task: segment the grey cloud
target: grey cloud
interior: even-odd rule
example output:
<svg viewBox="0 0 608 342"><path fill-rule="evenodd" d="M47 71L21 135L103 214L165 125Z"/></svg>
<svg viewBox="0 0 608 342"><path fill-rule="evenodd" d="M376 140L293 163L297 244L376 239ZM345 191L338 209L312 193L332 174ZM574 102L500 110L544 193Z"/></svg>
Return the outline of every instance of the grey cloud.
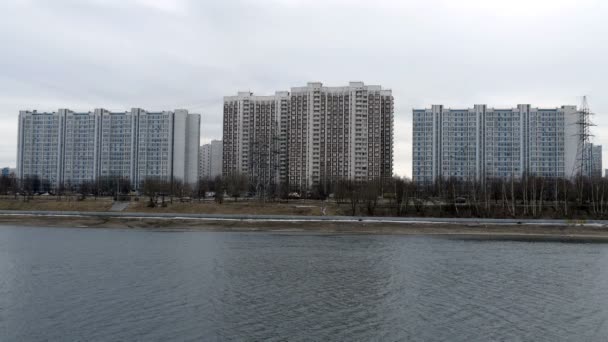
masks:
<svg viewBox="0 0 608 342"><path fill-rule="evenodd" d="M222 97L245 89L264 95L317 80L329 85L341 85L353 79L392 88L395 97L396 117L395 172L401 175L411 174L411 108L441 103L451 107L470 106L476 103L504 106L526 103L545 106L580 103L579 95L588 94L594 112L608 113L605 57L608 53L607 5L600 1L538 0L502 2L464 1L288 1L100 0L8 1L0 3L0 41L4 45L0 57L0 133L5 139L0 152L0 164L14 165L18 109L56 110L59 106L85 110L97 107L120 110L136 106L153 109L185 108L203 114L202 142L221 137ZM608 145L607 119L598 114L597 141Z"/></svg>

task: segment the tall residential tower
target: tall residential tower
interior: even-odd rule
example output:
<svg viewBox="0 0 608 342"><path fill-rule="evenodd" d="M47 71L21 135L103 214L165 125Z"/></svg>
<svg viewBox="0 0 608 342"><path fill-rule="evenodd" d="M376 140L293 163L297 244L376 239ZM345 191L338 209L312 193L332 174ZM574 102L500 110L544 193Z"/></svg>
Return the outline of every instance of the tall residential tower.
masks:
<svg viewBox="0 0 608 342"><path fill-rule="evenodd" d="M280 161L284 160L284 143L286 131L281 125L287 117L289 97L287 92L278 92L272 96L255 96L249 92L239 92L237 96L230 96L224 97L223 138L223 175L226 176L233 173L241 173L247 175L251 184L258 188L265 188L281 182L280 175L283 175L285 171L281 169Z"/></svg>
<svg viewBox="0 0 608 342"><path fill-rule="evenodd" d="M324 186L339 180L348 179L360 181L392 177L393 157L393 99L391 91L383 89L379 86L368 86L360 82L353 82L343 87L324 87L321 83L313 82L304 87L293 87L290 92L278 92L273 96L255 96L251 93L242 93L224 98L224 166L223 171L225 175L236 171L244 173L255 183L267 183L274 182L283 184L293 191L305 191L317 186Z"/></svg>
<svg viewBox="0 0 608 342"><path fill-rule="evenodd" d="M428 109L413 109L413 180L418 183L431 183L439 179L454 178L467 181L477 181L495 178L519 178L526 174L544 177L574 177L577 154L577 121L579 113L575 106L563 106L559 108L535 108L523 103L514 108L498 109L480 105L465 109L449 109L439 105L434 105Z"/></svg>
<svg viewBox="0 0 608 342"><path fill-rule="evenodd" d="M223 142L220 140L212 140L211 143L202 145L199 151L200 155L199 160L199 178L213 178L217 176L221 176L222 174Z"/></svg>
<svg viewBox="0 0 608 342"><path fill-rule="evenodd" d="M117 177L129 179L136 188L145 179L151 177L167 180L178 180L188 183L195 183L198 177L198 149L200 138L200 115L181 110L160 112L149 112L136 108L126 112L111 112L104 109L97 109L92 112L73 112L63 108L57 112L45 113L34 111L21 111L19 117L17 175L21 179L32 175L47 181L54 186L79 184L86 181L93 181L101 177Z"/></svg>

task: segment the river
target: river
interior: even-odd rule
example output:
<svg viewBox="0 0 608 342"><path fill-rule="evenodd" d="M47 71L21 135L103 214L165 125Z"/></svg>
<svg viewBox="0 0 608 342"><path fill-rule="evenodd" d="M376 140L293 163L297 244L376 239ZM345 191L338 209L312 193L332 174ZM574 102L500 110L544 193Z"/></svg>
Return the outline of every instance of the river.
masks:
<svg viewBox="0 0 608 342"><path fill-rule="evenodd" d="M0 231L0 341L225 341L229 340L264 341L344 340L351 341L604 341L608 338L608 244L474 239L420 236L340 235L283 233L239 233L59 228L32 228L1 226Z"/></svg>

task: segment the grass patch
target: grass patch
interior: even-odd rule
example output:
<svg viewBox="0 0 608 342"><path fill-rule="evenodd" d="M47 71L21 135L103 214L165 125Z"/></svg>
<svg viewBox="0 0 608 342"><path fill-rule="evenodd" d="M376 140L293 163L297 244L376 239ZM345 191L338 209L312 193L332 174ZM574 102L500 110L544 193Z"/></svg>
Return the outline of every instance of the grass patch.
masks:
<svg viewBox="0 0 608 342"><path fill-rule="evenodd" d="M286 203L272 202L261 202L253 201L249 202L243 201L238 202L225 201L222 205L211 201L195 201L187 203L173 202L175 203L167 203L167 207L161 207L149 208L146 201L132 202L127 211L134 212L159 213L176 213L207 214L240 214L263 215L292 215L319 216L323 215L323 203L319 202L290 202ZM336 215L340 213L339 207L332 203L326 204L325 215Z"/></svg>
<svg viewBox="0 0 608 342"><path fill-rule="evenodd" d="M230 214L271 215L295 215L312 216L333 215L347 215L349 210L347 205L338 206L337 204L310 200L303 200L284 202L265 202L240 200L236 202L228 200L221 204L211 201L204 201L180 202L176 199L172 204L168 199L165 207L159 206L152 208L148 207L148 201L143 197L138 201L131 201L125 212L196 214ZM43 211L110 211L113 201L111 197L97 198L89 198L79 201L72 197L59 199L52 197L35 197L27 201L22 198L0 198L0 210Z"/></svg>
<svg viewBox="0 0 608 342"><path fill-rule="evenodd" d="M14 210L33 211L37 210L42 211L109 211L112 204L112 200L108 198L90 199L86 199L81 201L73 200L40 199L36 198L26 201L21 198L17 199L0 199L0 210Z"/></svg>

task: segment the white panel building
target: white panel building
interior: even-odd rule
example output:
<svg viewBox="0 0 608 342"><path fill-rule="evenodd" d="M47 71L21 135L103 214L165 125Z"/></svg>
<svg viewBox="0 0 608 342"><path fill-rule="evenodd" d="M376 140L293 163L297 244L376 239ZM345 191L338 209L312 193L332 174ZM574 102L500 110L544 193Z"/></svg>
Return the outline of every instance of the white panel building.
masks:
<svg viewBox="0 0 608 342"><path fill-rule="evenodd" d="M223 143L221 140L212 140L210 144L205 144L200 147L199 168L199 178L214 178L222 175Z"/></svg>
<svg viewBox="0 0 608 342"><path fill-rule="evenodd" d="M100 123L99 116L94 113L78 113L65 109L59 109L59 116L63 118L64 123L62 137L62 152L60 153L61 161L59 171L59 179L60 183L64 183L78 184L95 179L98 166L99 151L97 145L99 138L98 132L100 127Z"/></svg>
<svg viewBox="0 0 608 342"><path fill-rule="evenodd" d="M224 175L236 171L246 173L252 180L271 180L285 184L292 190L305 191L315 186L334 182L342 179L365 180L392 178L393 152L393 98L390 90L383 89L379 86L365 85L361 82L353 82L343 87L324 87L321 83L313 82L304 87L293 87L290 92L278 92L273 96L255 96L248 92L224 98Z"/></svg>
<svg viewBox="0 0 608 342"><path fill-rule="evenodd" d="M147 112L143 109L135 108L128 112L111 112L104 109L97 109L93 112L79 113L64 109L51 113L39 113L35 111L21 111L19 117L17 177L35 176L48 181L54 186L77 184L87 181L92 181L101 177L115 177L128 178L136 187L147 177L155 177L166 180L179 180L189 183L195 183L198 177L198 148L200 137L200 114L189 114L184 109L173 112Z"/></svg>
<svg viewBox="0 0 608 342"><path fill-rule="evenodd" d="M602 145L594 145L592 144L589 146L590 150L590 154L591 154L589 159L590 163L588 173L592 177L596 177L598 178L602 176Z"/></svg>
<svg viewBox="0 0 608 342"><path fill-rule="evenodd" d="M134 129L137 116L129 112L111 112L104 109L95 109L95 113L100 117L101 124L100 133L103 138L99 140L99 176L104 177L114 177L135 179L133 166L136 153L132 150L135 145L135 134Z"/></svg>
<svg viewBox="0 0 608 342"><path fill-rule="evenodd" d="M479 105L466 109L448 109L440 105L434 105L429 109L413 109L413 180L418 183L431 183L440 178L446 179L451 178L470 181L497 178L522 177L525 173L544 177L571 177L575 171L575 165L577 157L577 122L578 113L575 106L565 106L547 109L537 108L524 104L514 108L500 109Z"/></svg>
<svg viewBox="0 0 608 342"><path fill-rule="evenodd" d="M48 180L52 184L58 184L61 179L61 175L63 128L65 116L59 113L40 113L34 112L20 112L19 119L18 145L17 168L17 178L23 178L29 175L35 175L42 179Z"/></svg>

